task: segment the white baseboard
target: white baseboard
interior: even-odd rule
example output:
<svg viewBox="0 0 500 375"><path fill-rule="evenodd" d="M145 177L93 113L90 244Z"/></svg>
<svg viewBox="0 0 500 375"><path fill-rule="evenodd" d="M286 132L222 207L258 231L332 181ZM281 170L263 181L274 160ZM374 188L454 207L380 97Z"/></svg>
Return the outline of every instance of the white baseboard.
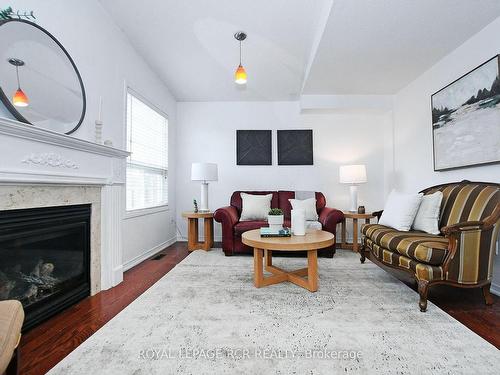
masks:
<svg viewBox="0 0 500 375"><path fill-rule="evenodd" d="M158 252L171 245L177 241L177 237L172 237L172 238L150 249L128 261L123 264L123 271L126 271L154 255Z"/></svg>
<svg viewBox="0 0 500 375"><path fill-rule="evenodd" d="M112 285L113 287L119 284L123 281L123 271L124 273L123 267L121 264L113 269L113 278Z"/></svg>
<svg viewBox="0 0 500 375"><path fill-rule="evenodd" d="M495 295L500 296L500 284L492 283L490 288L490 292Z"/></svg>

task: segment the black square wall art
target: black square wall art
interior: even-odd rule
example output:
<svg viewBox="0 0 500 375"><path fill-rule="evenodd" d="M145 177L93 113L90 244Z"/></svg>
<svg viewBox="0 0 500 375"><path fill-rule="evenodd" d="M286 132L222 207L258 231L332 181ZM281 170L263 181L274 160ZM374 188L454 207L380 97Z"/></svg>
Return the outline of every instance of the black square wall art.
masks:
<svg viewBox="0 0 500 375"><path fill-rule="evenodd" d="M272 165L272 135L271 130L237 130L236 134L237 142L237 165Z"/></svg>
<svg viewBox="0 0 500 375"><path fill-rule="evenodd" d="M278 165L313 165L313 130L277 130L278 156Z"/></svg>

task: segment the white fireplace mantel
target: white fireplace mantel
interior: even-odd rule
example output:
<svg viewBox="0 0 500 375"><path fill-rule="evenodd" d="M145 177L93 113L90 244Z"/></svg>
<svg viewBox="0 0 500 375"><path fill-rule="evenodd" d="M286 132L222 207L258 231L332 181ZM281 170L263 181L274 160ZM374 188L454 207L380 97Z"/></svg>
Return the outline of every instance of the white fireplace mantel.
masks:
<svg viewBox="0 0 500 375"><path fill-rule="evenodd" d="M102 185L123 184L125 180L125 158L130 154L125 151L75 138L70 136L46 130L12 120L0 118L0 182L31 183L95 184Z"/></svg>
<svg viewBox="0 0 500 375"><path fill-rule="evenodd" d="M73 186L96 185L101 187L101 289L107 289L123 281L121 231L121 221L123 210L123 187L125 179L127 151L101 145L43 129L9 119L0 118L0 184L19 185L69 185Z"/></svg>

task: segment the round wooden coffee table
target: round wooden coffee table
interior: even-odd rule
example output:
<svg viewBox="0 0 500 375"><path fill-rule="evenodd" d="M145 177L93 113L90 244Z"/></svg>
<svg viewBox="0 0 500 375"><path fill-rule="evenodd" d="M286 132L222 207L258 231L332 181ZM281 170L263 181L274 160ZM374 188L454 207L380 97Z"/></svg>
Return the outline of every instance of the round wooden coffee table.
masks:
<svg viewBox="0 0 500 375"><path fill-rule="evenodd" d="M318 281L317 250L328 247L334 244L334 235L326 231L318 230L308 231L305 236L279 237L260 237L260 229L248 231L243 233L242 238L243 243L254 248L254 285L258 288L287 281L291 282L308 290L314 292L318 290ZM272 265L272 255L273 251L307 251L308 267L293 271L286 271L278 267ZM264 277L263 272L263 254L265 259L265 270L273 274L272 276Z"/></svg>

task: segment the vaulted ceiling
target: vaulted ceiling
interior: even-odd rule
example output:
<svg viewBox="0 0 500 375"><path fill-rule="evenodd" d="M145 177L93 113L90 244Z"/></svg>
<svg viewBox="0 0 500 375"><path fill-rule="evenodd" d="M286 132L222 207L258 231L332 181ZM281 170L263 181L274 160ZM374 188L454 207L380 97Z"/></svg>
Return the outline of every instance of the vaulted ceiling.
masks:
<svg viewBox="0 0 500 375"><path fill-rule="evenodd" d="M332 0L141 0L99 0L137 50L180 101L293 100L304 94L393 94L500 15L500 0L494 0ZM239 57L238 44L232 35L241 29L249 35L243 43L243 62L248 74L248 84L242 87L235 84L233 78Z"/></svg>

